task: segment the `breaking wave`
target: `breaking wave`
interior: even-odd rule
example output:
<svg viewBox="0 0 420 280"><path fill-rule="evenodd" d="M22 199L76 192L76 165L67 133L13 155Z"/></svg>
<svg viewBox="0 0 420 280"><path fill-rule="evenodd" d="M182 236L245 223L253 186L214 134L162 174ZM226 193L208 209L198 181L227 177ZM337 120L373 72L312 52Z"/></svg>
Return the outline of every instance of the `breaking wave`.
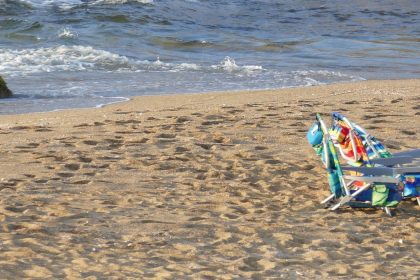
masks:
<svg viewBox="0 0 420 280"><path fill-rule="evenodd" d="M67 46L63 45L57 47L16 50L0 50L0 71L13 76L44 72L75 71L131 71L135 72L144 71L163 71L168 72L191 71L214 72L225 72L233 74L251 74L254 72L263 70L262 66L246 65L242 66L238 66L233 58L227 57L218 64L209 66L203 66L193 63L174 63L162 62L159 57L154 61L140 61L107 51L96 49L90 46ZM78 35L67 29L63 29L58 36L62 38L71 38Z"/></svg>
<svg viewBox="0 0 420 280"><path fill-rule="evenodd" d="M129 69L132 67L128 58L106 51L95 49L89 46L57 46L59 47L17 50L0 50L0 72L12 75L17 75L21 74L45 72L68 71L105 70L117 70L122 68Z"/></svg>

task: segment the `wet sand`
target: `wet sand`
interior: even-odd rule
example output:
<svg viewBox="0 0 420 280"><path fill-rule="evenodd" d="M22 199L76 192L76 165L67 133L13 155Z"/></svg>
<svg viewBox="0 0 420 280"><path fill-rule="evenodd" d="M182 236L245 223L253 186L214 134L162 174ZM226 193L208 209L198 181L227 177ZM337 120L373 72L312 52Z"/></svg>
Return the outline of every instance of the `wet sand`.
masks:
<svg viewBox="0 0 420 280"><path fill-rule="evenodd" d="M339 111L361 125L378 138L393 152L420 147L420 80L376 81L281 90L168 96L139 97L129 102L111 105L100 109L87 109L0 117L0 279L38 278L43 279L387 279L415 279L420 277L418 269L419 249L419 209L413 201L404 201L398 209L396 217L388 217L380 210L354 210L345 208L335 213L321 208L318 202L329 194L325 172L305 137L317 111L327 116L331 111Z"/></svg>

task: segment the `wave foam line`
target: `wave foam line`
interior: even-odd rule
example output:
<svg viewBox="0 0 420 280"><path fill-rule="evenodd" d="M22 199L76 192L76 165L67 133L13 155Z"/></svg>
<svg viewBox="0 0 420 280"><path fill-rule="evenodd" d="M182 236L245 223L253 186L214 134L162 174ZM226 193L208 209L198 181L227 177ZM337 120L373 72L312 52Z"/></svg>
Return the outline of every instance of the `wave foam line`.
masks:
<svg viewBox="0 0 420 280"><path fill-rule="evenodd" d="M33 49L14 50L6 49L0 50L0 72L11 75L18 75L45 72L74 71L127 71L131 72L152 71L174 72L193 71L198 71L208 73L213 73L226 72L232 74L249 74L263 70L262 66L248 65L241 66L237 65L234 59L227 57L218 64L207 67L201 66L194 63L167 63L163 62L158 58L154 61L141 61L127 58L128 57L102 50L96 49L90 46L66 46L62 45L57 47ZM60 36L77 36L68 30L60 32Z"/></svg>
<svg viewBox="0 0 420 280"><path fill-rule="evenodd" d="M57 46L59 47L33 49L15 50L0 50L0 72L10 74L35 73L44 72L67 71L102 70L114 70L123 68L130 69L132 66L128 58L123 56L106 51L95 49L89 46Z"/></svg>
<svg viewBox="0 0 420 280"><path fill-rule="evenodd" d="M59 7L63 9L70 9L82 5L115 5L135 3L144 4L154 4L153 0L16 0L16 2L27 4L35 8L40 8L48 6L55 6ZM0 0L0 5L2 1Z"/></svg>

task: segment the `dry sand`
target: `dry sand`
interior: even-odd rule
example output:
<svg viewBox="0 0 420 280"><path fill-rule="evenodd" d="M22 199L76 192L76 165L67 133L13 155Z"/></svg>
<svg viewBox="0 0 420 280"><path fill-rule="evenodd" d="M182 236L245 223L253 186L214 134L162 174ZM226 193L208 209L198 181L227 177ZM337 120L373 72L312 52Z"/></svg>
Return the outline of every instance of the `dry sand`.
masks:
<svg viewBox="0 0 420 280"><path fill-rule="evenodd" d="M410 200L401 204L396 217L389 218L380 210L358 210L344 209L336 213L321 208L318 202L328 194L326 175L305 137L316 112L327 114L335 110L347 115L383 141L393 151L420 147L420 80L376 81L282 90L151 97L139 97L130 102L117 104L98 109L87 109L0 117L0 279L34 278L103 279L374 279L414 279L419 277L419 208Z"/></svg>

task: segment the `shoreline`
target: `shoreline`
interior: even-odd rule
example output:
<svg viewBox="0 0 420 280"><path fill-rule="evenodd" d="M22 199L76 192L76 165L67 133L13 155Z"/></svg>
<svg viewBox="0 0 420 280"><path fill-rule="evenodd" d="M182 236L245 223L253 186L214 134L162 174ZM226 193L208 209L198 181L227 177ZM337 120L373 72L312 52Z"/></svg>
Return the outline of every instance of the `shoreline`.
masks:
<svg viewBox="0 0 420 280"><path fill-rule="evenodd" d="M139 98L148 98L153 97L160 98L164 98L168 96L174 97L178 97L202 95L222 95L258 93L262 93L285 92L302 89L303 90L315 88L315 89L332 86L343 86L343 87L360 84L369 83L403 82L405 81L409 82L416 81L420 80L420 78L409 78L405 79L389 79L383 80L383 79L352 81L318 85L312 86L294 86L282 88L264 89L237 90L221 91L198 92L196 93L178 93L156 94L134 96L122 97L124 96L115 97L111 97L113 98L126 99L121 101L117 101L105 104L99 104L93 107L71 108L59 109L55 109L51 111L28 112L24 113L10 114L0 115L0 118L4 116L11 116L43 114L47 114L51 113L67 111L88 110L92 110L104 108L118 104L130 102Z"/></svg>
<svg viewBox="0 0 420 280"><path fill-rule="evenodd" d="M367 81L287 89L136 97L129 101L94 108L0 116L0 238L0 273L6 278L41 277L78 279L89 277L103 278L184 279L280 278L289 279L364 279L369 278L402 279L418 277L418 207L410 201L401 202L396 217L389 218L382 211L345 209L338 212L328 211L319 206L319 201L328 194L327 176L305 136L317 113L341 112L381 140L392 152L419 148L420 122L420 79Z"/></svg>
<svg viewBox="0 0 420 280"><path fill-rule="evenodd" d="M369 80L367 79L354 81L340 82L325 84L306 86L293 86L280 88L260 89L238 90L231 90L227 91L223 90L219 91L207 91L203 92L183 93L169 93L155 94L132 96L119 96L111 97L109 98L122 99L126 99L121 101L116 101L104 104L99 104L92 107L82 107L59 109L55 109L50 111L28 112L24 113L8 114L0 115L1 116L6 116L21 115L30 114L47 113L59 111L72 110L78 110L93 109L105 107L114 104L129 102L134 99L139 97L172 96L196 95L209 94L229 94L233 93L256 92L263 92L280 91L292 89L308 88L317 87L322 87L332 85L344 85L357 83L370 82L393 81L408 81L420 79L420 78L408 78L404 79L385 79L387 80L379 79Z"/></svg>

